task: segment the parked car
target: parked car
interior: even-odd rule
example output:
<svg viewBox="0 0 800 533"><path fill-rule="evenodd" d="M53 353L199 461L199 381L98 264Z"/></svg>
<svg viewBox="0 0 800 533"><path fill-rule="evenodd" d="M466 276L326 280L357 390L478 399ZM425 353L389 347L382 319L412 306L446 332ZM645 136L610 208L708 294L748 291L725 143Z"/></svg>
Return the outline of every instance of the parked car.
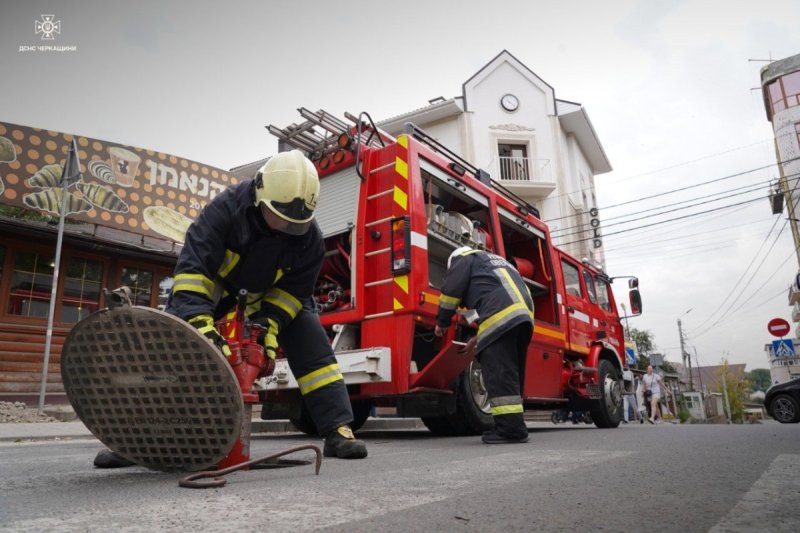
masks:
<svg viewBox="0 0 800 533"><path fill-rule="evenodd" d="M767 391L764 401L768 414L776 420L782 423L796 423L800 422L800 378L798 378L787 382L770 387Z"/></svg>

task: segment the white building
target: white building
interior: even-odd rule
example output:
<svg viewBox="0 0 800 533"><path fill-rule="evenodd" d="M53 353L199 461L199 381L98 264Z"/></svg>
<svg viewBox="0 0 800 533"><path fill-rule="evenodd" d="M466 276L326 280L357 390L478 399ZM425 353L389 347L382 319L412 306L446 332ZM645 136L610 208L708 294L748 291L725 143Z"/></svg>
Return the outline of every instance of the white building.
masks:
<svg viewBox="0 0 800 533"><path fill-rule="evenodd" d="M492 178L539 209L542 220L548 222L555 242L579 258L589 258L604 265L604 258L595 191L595 176L611 171L611 166L586 111L581 104L555 98L555 89L511 54L504 50L462 84L462 94L451 99L440 98L430 101L430 105L380 122L379 127L394 135L403 132L406 123L412 122L467 161L489 172Z"/></svg>
<svg viewBox="0 0 800 533"><path fill-rule="evenodd" d="M792 356L785 353L776 353L772 344L765 344L765 352L770 362L771 384L783 383L793 379L800 378L800 358L796 355ZM800 340L792 339L795 354L800 353Z"/></svg>
<svg viewBox="0 0 800 533"><path fill-rule="evenodd" d="M781 179L780 186L786 200L787 212L800 264L800 175L800 54L772 62L761 69L761 85L768 120L772 123L775 139L776 152ZM771 345L767 345L773 384L780 383L800 376L800 357L775 356ZM800 272L790 284L788 293L789 305L793 305L792 320L800 323ZM795 336L800 339L800 324Z"/></svg>

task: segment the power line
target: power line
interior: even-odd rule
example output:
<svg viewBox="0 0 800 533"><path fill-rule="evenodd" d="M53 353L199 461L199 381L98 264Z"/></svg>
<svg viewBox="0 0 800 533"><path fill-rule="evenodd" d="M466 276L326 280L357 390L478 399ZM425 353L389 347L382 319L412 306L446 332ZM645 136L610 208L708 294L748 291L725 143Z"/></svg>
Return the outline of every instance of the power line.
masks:
<svg viewBox="0 0 800 533"><path fill-rule="evenodd" d="M734 178L743 176L755 172L773 167L782 164L788 163L800 159L800 156L786 161L771 163L767 165L728 175L679 188L666 191L648 196L614 204L607 206L603 206L598 209L605 210L614 208L629 204L680 192ZM565 216L549 219L544 222L549 223L569 217L573 215L565 215Z"/></svg>
<svg viewBox="0 0 800 533"><path fill-rule="evenodd" d="M669 210L656 212L652 212L646 216L617 222L613 222L609 224L603 224L603 228L611 227L665 214L715 202L733 197L751 193L762 189L763 185L759 185L758 187L728 195L703 201ZM577 225L555 230L550 233L555 233L565 231L569 229L582 228L591 224L582 223ZM644 210L638 212L614 217L614 219L622 218L642 213L648 212L648 210ZM588 229L578 229L580 230L558 236L566 236L580 234ZM670 205L679 205L687 201L675 203ZM715 195L723 194L726 190L722 193L715 193ZM764 198L764 196L759 196L759 199Z"/></svg>
<svg viewBox="0 0 800 533"><path fill-rule="evenodd" d="M734 314L740 310L743 306L747 304L749 300L753 297L771 281L774 279L775 274L777 274L781 269L795 254L797 250L792 250L788 257L781 263L775 271L768 276L766 281L756 289L753 292L746 300L731 312ZM786 290L782 289L782 294Z"/></svg>
<svg viewBox="0 0 800 533"><path fill-rule="evenodd" d="M764 238L759 248L753 256L750 262L738 279L734 282L732 287L729 291L725 298L713 312L708 317L691 331L696 331L702 328L707 323L711 321L715 315L719 312L732 296L755 262L764 246L777 225L779 219L776 218L768 233Z"/></svg>
<svg viewBox="0 0 800 533"><path fill-rule="evenodd" d="M753 202L763 200L763 196L759 198L753 199L708 210L681 216L666 220L651 223L606 234L603 236L610 236L646 228L666 223L673 221L685 219L734 207L753 203ZM579 239L561 244L563 246L579 243L592 239L594 237L589 237L587 238Z"/></svg>
<svg viewBox="0 0 800 533"><path fill-rule="evenodd" d="M766 140L750 144L737 147L731 149L675 164L669 166L635 175L611 182L612 185L633 179L659 173L664 171L669 170L714 157L769 142L774 142L774 140L786 136L791 136L796 135L793 133L784 133ZM594 191L596 187L591 186L580 188L573 192L566 192L551 196L548 196L548 199L556 199L576 193L583 193L589 191ZM547 223L569 217L569 215L544 221ZM607 209L607 206L602 209Z"/></svg>
<svg viewBox="0 0 800 533"><path fill-rule="evenodd" d="M656 241L651 235L638 240L632 241L627 241L624 245L608 247L604 248L605 253L616 252L636 247L641 247L643 242L644 245L651 244L655 246L659 246L665 242L680 240L686 241L688 238L702 235L706 235L734 228L739 228L743 225L740 221L739 223L727 226L723 226L718 228L692 233L682 234L671 237L664 238L660 238ZM743 233L745 234L760 232L760 229L751 229ZM763 222L767 221L769 219L764 219Z"/></svg>
<svg viewBox="0 0 800 533"><path fill-rule="evenodd" d="M624 242L640 242L643 240L650 240L656 238L664 232L676 232L688 225L695 227L699 222L687 219L667 222L657 229L650 231L639 237L639 241L630 241L626 235ZM756 204L748 204L728 211L713 213L703 217L704 224L708 224L711 220L722 220L738 214L740 217L742 212L752 208ZM623 238L615 235L604 235L603 238L612 241ZM739 218L739 224L746 224L755 223L756 219L748 221L744 221ZM758 221L762 221L762 217L758 217Z"/></svg>
<svg viewBox="0 0 800 533"><path fill-rule="evenodd" d="M714 316L738 287L738 284L750 268L766 242L775 226L774 223L761 246L754 256L750 263L743 273L731 289L723 302L709 317L692 331L696 331L713 318ZM773 248L778 238L785 228L789 220L787 218L783 226L772 245L759 266L755 271L748 282L748 286L755 274L769 255L769 251ZM734 301L717 321L709 327L702 331L700 335L704 334L721 321L737 300ZM792 197L800 186L800 181L797 181L792 189L787 193ZM740 296L745 289L741 289Z"/></svg>
<svg viewBox="0 0 800 533"><path fill-rule="evenodd" d="M788 223L787 219L783 226L774 239L772 244L764 256L762 260L753 272L744 287L740 291L738 295L718 319L704 330L697 334L698 337L709 331L725 319L729 317L731 308L738 302L744 292L750 284L768 257Z"/></svg>

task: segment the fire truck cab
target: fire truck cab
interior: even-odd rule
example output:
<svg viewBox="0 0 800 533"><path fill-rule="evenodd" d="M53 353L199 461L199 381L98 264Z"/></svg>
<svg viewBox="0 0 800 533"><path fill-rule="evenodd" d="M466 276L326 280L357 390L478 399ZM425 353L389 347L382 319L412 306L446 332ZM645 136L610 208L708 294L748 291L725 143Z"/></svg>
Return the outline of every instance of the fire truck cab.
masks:
<svg viewBox="0 0 800 533"><path fill-rule="evenodd" d="M408 125L407 133L394 138L378 130L365 112L358 117L346 114L347 123L323 111L299 109L306 122L282 128L268 126L284 148L302 149L318 167L321 189L316 215L326 241L326 258L315 289L316 302L350 392L356 430L366 419L373 405L395 407L399 416L420 417L433 433L452 435L476 433L491 428L492 420L478 360L459 354L459 349L478 329L465 309L443 339L433 335L440 291L449 254L461 245L487 250L507 258L524 277L535 303L535 325L524 374L523 396L526 409L588 409L597 427L617 427L622 415L622 375L626 367L623 330L611 286L612 279L587 261L580 261L552 245L548 227L538 217L538 211L413 125ZM262 418L290 418L299 429L311 434L316 432L287 363L279 358L274 375L261 380ZM636 278L629 281L631 310L637 315L642 309Z"/></svg>

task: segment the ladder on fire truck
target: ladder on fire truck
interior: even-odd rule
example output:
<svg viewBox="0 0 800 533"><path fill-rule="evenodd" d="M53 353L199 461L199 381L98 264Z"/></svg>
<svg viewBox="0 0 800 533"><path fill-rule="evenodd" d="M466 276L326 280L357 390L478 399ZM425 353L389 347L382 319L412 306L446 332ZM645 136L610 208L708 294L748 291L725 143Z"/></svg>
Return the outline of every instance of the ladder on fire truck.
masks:
<svg viewBox="0 0 800 533"><path fill-rule="evenodd" d="M379 131L368 114L362 112L358 118L346 111L344 115L352 124L346 122L323 110L314 112L306 108L302 107L297 110L306 121L300 124L294 123L284 128L271 125L267 126L268 131L282 142L292 147L305 151L311 159L317 159L327 152L343 146L338 145L343 134L350 136L352 141L366 146L379 147L384 146L384 140L395 140L384 132ZM354 137L350 135L354 126L357 132ZM361 117L366 117L370 123L365 122Z"/></svg>

